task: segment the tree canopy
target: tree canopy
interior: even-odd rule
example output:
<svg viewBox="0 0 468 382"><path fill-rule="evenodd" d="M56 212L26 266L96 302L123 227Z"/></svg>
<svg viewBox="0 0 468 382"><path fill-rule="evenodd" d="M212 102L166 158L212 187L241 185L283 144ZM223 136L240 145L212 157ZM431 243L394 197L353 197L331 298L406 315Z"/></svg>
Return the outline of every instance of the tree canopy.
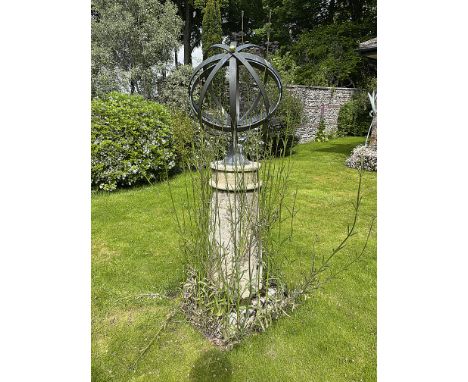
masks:
<svg viewBox="0 0 468 382"><path fill-rule="evenodd" d="M222 42L222 26L221 13L220 9L219 0L207 0L203 13L202 34L202 41L203 57L206 58L208 54L208 51L213 44L218 44Z"/></svg>
<svg viewBox="0 0 468 382"><path fill-rule="evenodd" d="M357 51L357 42L361 36L366 36L367 30L361 25L348 22L325 25L315 28L302 34L292 46L291 52L297 67L294 76L295 82L307 85L354 87L361 82L367 71L368 60Z"/></svg>
<svg viewBox="0 0 468 382"><path fill-rule="evenodd" d="M180 46L184 46L184 64L191 64L191 56L193 49L201 44L204 57L213 52L206 52L211 45L234 38L268 47L270 58L288 83L326 86L363 87L376 73L375 63L359 54L357 49L359 43L376 36L377 32L376 9L376 0L173 0L93 0L91 13L92 21L92 91L94 96L115 90L141 94L148 98L155 98L159 81L163 79Z"/></svg>
<svg viewBox="0 0 468 382"><path fill-rule="evenodd" d="M158 78L172 60L173 50L178 47L179 34L182 27L182 21L177 15L177 9L173 3L169 1L162 3L157 0L117 0L112 2L104 0L93 0L92 5L92 91L94 96L114 90L141 94L148 98L153 98L156 90L156 83Z"/></svg>

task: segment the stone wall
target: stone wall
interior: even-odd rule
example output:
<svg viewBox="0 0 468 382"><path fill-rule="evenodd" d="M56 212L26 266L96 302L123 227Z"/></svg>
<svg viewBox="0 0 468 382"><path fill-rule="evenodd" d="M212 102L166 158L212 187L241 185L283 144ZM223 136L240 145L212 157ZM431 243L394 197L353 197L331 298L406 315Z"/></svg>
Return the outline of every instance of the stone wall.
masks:
<svg viewBox="0 0 468 382"><path fill-rule="evenodd" d="M350 100L354 92L359 91L358 89L346 88L334 88L313 86L291 85L286 88L302 100L304 108L305 119L301 127L297 131L297 135L300 143L308 142L314 140L317 129L322 118L325 123L325 130L327 134L331 134L337 131L337 123L339 110L346 102Z"/></svg>

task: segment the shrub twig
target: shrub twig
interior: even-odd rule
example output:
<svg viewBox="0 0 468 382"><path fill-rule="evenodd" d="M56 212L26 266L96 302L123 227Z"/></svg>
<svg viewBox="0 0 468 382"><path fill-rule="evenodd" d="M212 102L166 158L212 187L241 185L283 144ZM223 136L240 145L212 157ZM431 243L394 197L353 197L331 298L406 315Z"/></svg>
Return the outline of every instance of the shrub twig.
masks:
<svg viewBox="0 0 468 382"><path fill-rule="evenodd" d="M174 308L167 314L165 319L163 323L159 329L153 337L146 346L142 349L141 349L139 354L137 358L133 364L131 368L135 373L139 362L151 347L160 335L167 327L169 323L177 313L178 312L178 308Z"/></svg>

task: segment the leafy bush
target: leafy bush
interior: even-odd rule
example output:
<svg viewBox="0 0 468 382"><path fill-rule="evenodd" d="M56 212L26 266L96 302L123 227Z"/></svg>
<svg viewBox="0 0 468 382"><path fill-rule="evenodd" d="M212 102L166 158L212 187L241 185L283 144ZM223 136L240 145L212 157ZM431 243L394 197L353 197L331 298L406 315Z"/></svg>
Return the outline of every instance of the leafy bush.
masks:
<svg viewBox="0 0 468 382"><path fill-rule="evenodd" d="M257 128L240 134L245 154L252 160L259 160L264 156L289 154L292 147L297 143L296 130L301 125L303 118L303 106L299 98L286 89L283 89L283 98L277 110L270 119L267 125L261 128Z"/></svg>
<svg viewBox="0 0 468 382"><path fill-rule="evenodd" d="M190 110L188 99L188 91L189 81L193 71L192 65L181 65L168 76L161 85L160 93L158 96L158 101L173 110L182 110L189 114Z"/></svg>
<svg viewBox="0 0 468 382"><path fill-rule="evenodd" d="M103 190L112 191L119 187L124 187L147 181L156 180L163 176L176 165L176 155L173 143L171 129L172 121L169 113L164 106L144 99L142 96L121 94L116 92L111 92L105 98L92 100L91 157L91 175L92 187Z"/></svg>
<svg viewBox="0 0 468 382"><path fill-rule="evenodd" d="M154 98L156 86L159 77L172 61L172 51L180 46L178 41L183 21L177 14L177 7L172 1L145 0L92 0L91 37L91 88L93 97L99 96L113 90L142 94L147 98Z"/></svg>
<svg viewBox="0 0 468 382"><path fill-rule="evenodd" d="M347 166L353 168L360 168L362 162L362 168L368 171L377 171L377 151L376 147L372 147L363 145L358 145L360 146L355 147L352 153L348 159L347 157L346 164Z"/></svg>
<svg viewBox="0 0 468 382"><path fill-rule="evenodd" d="M303 106L301 100L287 89L283 89L283 98L278 109L271 119L269 126L264 136L265 141L268 142L271 140L272 149L274 154L279 155L282 150L290 151L293 146L297 143L296 131L301 126L304 115Z"/></svg>
<svg viewBox="0 0 468 382"><path fill-rule="evenodd" d="M342 106L339 112L338 119L338 124L337 131L340 136L366 136L372 119L372 118L369 114L371 107L368 99L367 92L363 91L354 95L352 99Z"/></svg>
<svg viewBox="0 0 468 382"><path fill-rule="evenodd" d="M173 141L177 156L177 163L183 165L189 161L190 161L194 151L199 145L200 133L200 129L198 121L191 117L186 113L180 110L176 109L172 110L173 128Z"/></svg>
<svg viewBox="0 0 468 382"><path fill-rule="evenodd" d="M317 142L325 142L329 140L329 136L326 134L325 129L325 121L322 119L321 118L314 140Z"/></svg>
<svg viewBox="0 0 468 382"><path fill-rule="evenodd" d="M289 84L294 84L295 80L294 76L297 69L297 66L289 51L284 54L277 52L269 57L271 62L280 75L284 85Z"/></svg>

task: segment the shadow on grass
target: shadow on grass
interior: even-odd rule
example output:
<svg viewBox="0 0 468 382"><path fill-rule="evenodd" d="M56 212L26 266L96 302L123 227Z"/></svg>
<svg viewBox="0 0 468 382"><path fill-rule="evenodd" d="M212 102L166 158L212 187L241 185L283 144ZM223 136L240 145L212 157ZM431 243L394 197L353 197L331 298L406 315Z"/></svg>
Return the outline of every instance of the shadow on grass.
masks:
<svg viewBox="0 0 468 382"><path fill-rule="evenodd" d="M195 382L215 382L222 381L229 382L232 378L232 367L226 353L216 349L212 349L202 354L196 361L190 373L190 381Z"/></svg>
<svg viewBox="0 0 468 382"><path fill-rule="evenodd" d="M357 143L343 144L336 144L330 143L332 144L328 147L318 148L313 151L319 152L323 152L336 153L348 155L351 154L352 150L357 146L365 142L355 142Z"/></svg>

